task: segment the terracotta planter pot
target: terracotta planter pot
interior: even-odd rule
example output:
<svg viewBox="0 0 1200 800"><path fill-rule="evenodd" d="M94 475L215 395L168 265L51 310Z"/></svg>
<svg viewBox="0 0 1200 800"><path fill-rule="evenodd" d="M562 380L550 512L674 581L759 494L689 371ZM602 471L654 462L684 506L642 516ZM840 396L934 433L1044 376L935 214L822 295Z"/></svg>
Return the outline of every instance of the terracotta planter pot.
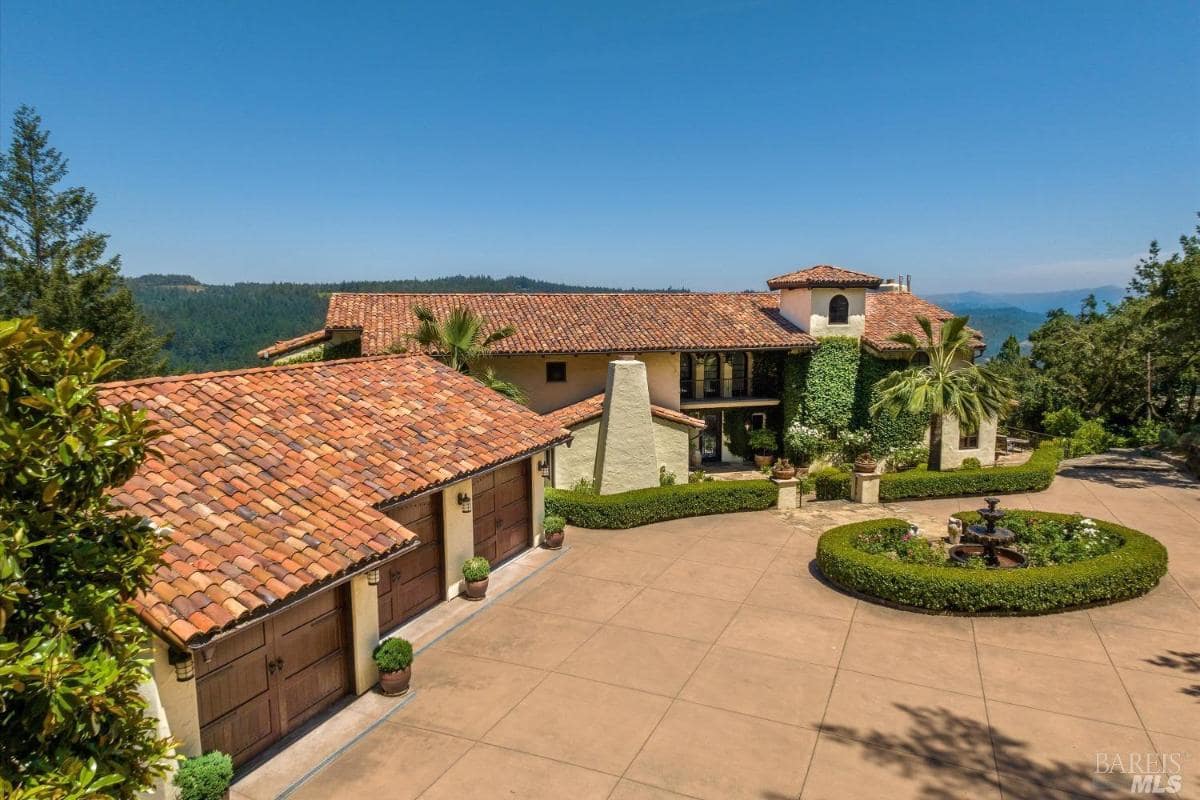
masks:
<svg viewBox="0 0 1200 800"><path fill-rule="evenodd" d="M772 471L772 474L775 479L786 480L794 478L797 472L795 467L783 467L776 465Z"/></svg>
<svg viewBox="0 0 1200 800"><path fill-rule="evenodd" d="M465 581L466 589L466 599L474 601L484 600L489 580L490 579L486 578L480 581Z"/></svg>
<svg viewBox="0 0 1200 800"><path fill-rule="evenodd" d="M546 533L543 540L543 545L546 549L553 550L559 550L563 546L565 535L564 531L557 531L559 532Z"/></svg>
<svg viewBox="0 0 1200 800"><path fill-rule="evenodd" d="M877 467L877 463L873 456L869 454L864 454L857 457L854 462L854 471L860 473L874 473Z"/></svg>
<svg viewBox="0 0 1200 800"><path fill-rule="evenodd" d="M754 458L755 464L760 468L771 465L774 460L774 456L770 455L755 455Z"/></svg>
<svg viewBox="0 0 1200 800"><path fill-rule="evenodd" d="M412 669L411 665L403 670L391 672L384 672L380 673L380 688L383 694L389 696L400 696L408 692L410 685Z"/></svg>

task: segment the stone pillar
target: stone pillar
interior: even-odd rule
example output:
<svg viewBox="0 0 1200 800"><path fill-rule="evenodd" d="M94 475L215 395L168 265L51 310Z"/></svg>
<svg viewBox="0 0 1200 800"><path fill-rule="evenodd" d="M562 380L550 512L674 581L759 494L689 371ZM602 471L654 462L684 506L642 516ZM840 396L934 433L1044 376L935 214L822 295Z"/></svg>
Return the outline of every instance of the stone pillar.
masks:
<svg viewBox="0 0 1200 800"><path fill-rule="evenodd" d="M879 495L880 473L860 473L856 471L852 475L852 498L855 503L875 504L879 502Z"/></svg>
<svg viewBox="0 0 1200 800"><path fill-rule="evenodd" d="M380 639L378 607L378 587L369 584L367 574L363 573L353 576L350 580L348 590L350 598L352 658L354 690L358 696L371 689L378 680L378 670L372 657L373 652Z"/></svg>
<svg viewBox="0 0 1200 800"><path fill-rule="evenodd" d="M601 494L611 494L658 485L658 474L646 368L642 361L620 358L609 363L603 411L598 437L594 476L596 491Z"/></svg>
<svg viewBox="0 0 1200 800"><path fill-rule="evenodd" d="M474 536L473 513L464 513L457 501L460 492L472 497L473 488L471 479L467 479L446 486L442 491L443 509L444 583L447 600L460 595L462 578L461 571L463 562L474 555Z"/></svg>
<svg viewBox="0 0 1200 800"><path fill-rule="evenodd" d="M796 478L786 479L781 479L771 478L772 482L778 487L779 491L777 506L778 510L793 510L800 507L800 499L797 487L800 481Z"/></svg>

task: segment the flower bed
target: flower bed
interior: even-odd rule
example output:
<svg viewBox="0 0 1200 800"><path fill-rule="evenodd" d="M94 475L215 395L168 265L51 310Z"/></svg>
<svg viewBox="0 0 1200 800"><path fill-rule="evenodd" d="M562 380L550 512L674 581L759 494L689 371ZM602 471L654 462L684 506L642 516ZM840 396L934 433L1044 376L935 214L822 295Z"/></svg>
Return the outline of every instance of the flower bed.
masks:
<svg viewBox="0 0 1200 800"><path fill-rule="evenodd" d="M1000 524L1019 534L1016 547L1029 555L1031 566L1017 569L978 569L948 564L937 543L909 536L909 523L899 519L881 519L833 528L822 535L817 547L817 563L823 575L837 585L890 603L931 611L982 613L1038 614L1129 599L1150 591L1167 571L1167 550L1153 537L1112 523L1084 520L1076 516L1033 511L1008 511ZM954 515L968 524L980 521L978 514L971 512Z"/></svg>
<svg viewBox="0 0 1200 800"><path fill-rule="evenodd" d="M778 489L773 482L765 480L713 481L655 487L608 495L547 488L545 494L545 512L565 518L568 523L581 527L599 529L629 528L661 521L694 516L765 509L777 504Z"/></svg>

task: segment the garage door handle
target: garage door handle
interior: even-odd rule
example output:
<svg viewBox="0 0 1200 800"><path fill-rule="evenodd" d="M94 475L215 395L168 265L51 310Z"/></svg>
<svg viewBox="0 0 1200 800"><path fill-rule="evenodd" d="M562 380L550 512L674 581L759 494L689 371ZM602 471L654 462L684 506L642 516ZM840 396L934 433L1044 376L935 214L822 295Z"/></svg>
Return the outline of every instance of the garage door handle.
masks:
<svg viewBox="0 0 1200 800"><path fill-rule="evenodd" d="M268 670L270 674L282 670L284 665L284 661L282 658L278 658L268 662Z"/></svg>
<svg viewBox="0 0 1200 800"><path fill-rule="evenodd" d="M499 530L501 526L501 520L499 516L496 516L494 520L494 529Z"/></svg>

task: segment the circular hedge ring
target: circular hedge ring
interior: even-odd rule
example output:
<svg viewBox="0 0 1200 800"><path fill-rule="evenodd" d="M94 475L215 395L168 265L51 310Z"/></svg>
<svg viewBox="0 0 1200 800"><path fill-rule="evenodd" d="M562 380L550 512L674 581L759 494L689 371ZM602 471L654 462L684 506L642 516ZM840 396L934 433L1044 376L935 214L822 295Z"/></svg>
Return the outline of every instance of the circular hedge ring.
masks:
<svg viewBox="0 0 1200 800"><path fill-rule="evenodd" d="M994 614L1040 614L1115 602L1141 596L1157 585L1167 570L1168 555L1164 546L1150 535L1096 519L1097 528L1120 536L1123 544L1103 555L1066 564L1011 569L969 569L953 566L935 566L907 563L859 549L854 543L859 534L908 530L908 521L890 518L846 525L830 529L821 536L817 548L817 563L823 576L835 584L856 593L888 603L925 611ZM1036 514L1039 518L1067 522L1073 516L1036 511L1007 511L1008 516ZM970 512L953 515L967 524L979 521L978 513Z"/></svg>

